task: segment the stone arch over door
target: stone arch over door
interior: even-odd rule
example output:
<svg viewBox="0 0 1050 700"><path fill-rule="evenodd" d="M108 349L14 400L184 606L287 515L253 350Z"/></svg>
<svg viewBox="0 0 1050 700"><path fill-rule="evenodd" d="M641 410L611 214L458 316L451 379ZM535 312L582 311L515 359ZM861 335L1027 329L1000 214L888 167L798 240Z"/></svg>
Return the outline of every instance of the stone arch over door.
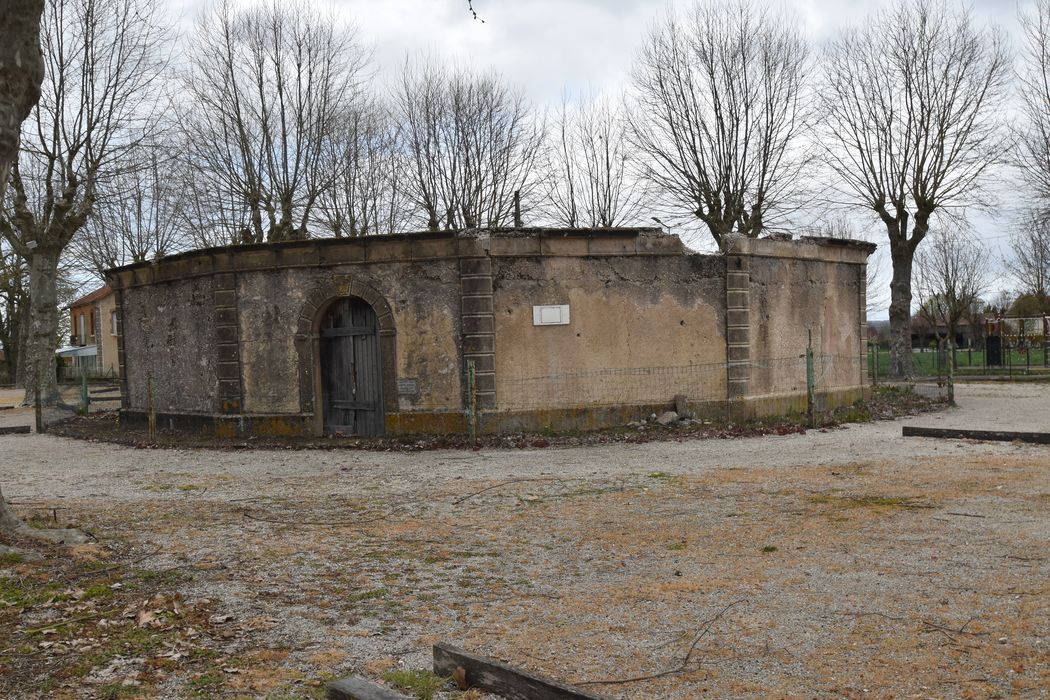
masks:
<svg viewBox="0 0 1050 700"><path fill-rule="evenodd" d="M373 286L351 275L339 275L323 280L309 296L300 313L296 341L299 365L300 411L305 414L313 414L313 433L320 436L324 431L323 407L321 403L320 324L326 312L337 301L350 297L356 297L366 302L375 312L378 329L381 364L383 408L387 419L398 410L396 384L396 331L392 311L384 296Z"/></svg>

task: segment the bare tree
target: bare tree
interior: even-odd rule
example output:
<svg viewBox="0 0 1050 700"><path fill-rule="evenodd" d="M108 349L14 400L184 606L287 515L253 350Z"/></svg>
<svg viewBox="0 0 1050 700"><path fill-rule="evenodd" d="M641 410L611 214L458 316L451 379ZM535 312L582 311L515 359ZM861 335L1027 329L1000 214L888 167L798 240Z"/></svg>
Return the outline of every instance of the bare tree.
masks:
<svg viewBox="0 0 1050 700"><path fill-rule="evenodd" d="M514 220L516 192L527 201L536 185L534 170L543 140L543 130L522 93L505 85L495 73L480 74L464 68L451 68L431 60L421 63L407 62L394 96L396 113L404 126L404 141L408 163L405 186L429 229L509 226Z"/></svg>
<svg viewBox="0 0 1050 700"><path fill-rule="evenodd" d="M27 311L29 302L28 283L28 273L24 260L0 237L0 348L4 355L6 374L2 382L9 384L15 384L17 380L17 369L22 363L19 340L24 335L28 318Z"/></svg>
<svg viewBox="0 0 1050 700"><path fill-rule="evenodd" d="M42 19L42 37L46 71L40 101L23 129L21 154L11 173L10 186L0 217L0 233L28 264L30 289L29 330L22 351L27 360L27 401L38 388L44 402L57 399L54 364L58 325L56 289L59 259L69 242L91 216L101 184L122 168L125 156L149 136L156 123L160 76L164 68L166 31L153 5L139 0L47 0Z"/></svg>
<svg viewBox="0 0 1050 700"><path fill-rule="evenodd" d="M1043 313L1050 312L1050 222L1045 215L1030 210L1022 219L1018 228L1011 234L1010 241L1013 257L1005 261L1005 266L1017 282L1022 293L1029 295L1038 301Z"/></svg>
<svg viewBox="0 0 1050 700"><path fill-rule="evenodd" d="M891 374L909 376L912 368L910 340L913 259L917 248L929 230L934 212L983 202L981 186L990 168L1005 155L1001 114L1009 76L1009 57L1003 36L996 30L975 27L969 8L954 9L941 0L903 0L892 9L876 14L860 29L847 30L825 51L822 111L825 116L822 138L830 165L838 177L838 188L848 203L874 211L886 227L892 268L890 315Z"/></svg>
<svg viewBox="0 0 1050 700"><path fill-rule="evenodd" d="M367 97L362 99L340 118L333 137L332 167L337 171L329 188L323 191L318 200L319 215L326 227L337 237L352 237L396 232L404 229L407 223L409 203L404 184L405 170L399 128L388 108L374 98Z"/></svg>
<svg viewBox="0 0 1050 700"><path fill-rule="evenodd" d="M920 315L931 327L948 354L949 402L954 404L953 370L954 366L954 353L959 325L979 303L987 284L986 252L973 240L972 235L956 224L937 229L929 235L929 241L915 256L915 288L918 298Z"/></svg>
<svg viewBox="0 0 1050 700"><path fill-rule="evenodd" d="M143 262L175 252L182 246L182 232L180 227L183 192L179 182L174 176L171 160L162 161L154 145L130 155L125 169L100 186L95 207L84 226L73 238L69 253L77 268L103 279L105 270L113 267Z"/></svg>
<svg viewBox="0 0 1050 700"><path fill-rule="evenodd" d="M1018 86L1021 99L1022 115L1016 130L1016 160L1022 178L1044 216L1050 211L1050 0L1035 0L1033 12L1019 14L1023 39L1022 62Z"/></svg>
<svg viewBox="0 0 1050 700"><path fill-rule="evenodd" d="M0 12L0 35L5 38L0 44L0 202L4 202L9 179L18 159L21 126L35 107L41 95L44 59L40 47L40 28L44 5L44 0L12 0ZM9 535L63 542L85 541L86 537L81 533L68 530L43 530L29 527L12 512L0 490L0 532ZM15 274L22 278L21 259L17 254L5 252L3 260L5 267L13 260L17 261ZM19 551L0 544L0 552ZM11 321L11 308L5 311L5 320Z"/></svg>
<svg viewBox="0 0 1050 700"><path fill-rule="evenodd" d="M601 94L575 100L564 99L551 130L551 146L547 149L546 172L557 173L549 183L545 208L556 223L563 226L613 227L636 221L646 201L645 187L636 176L638 164L628 140L627 123L622 105Z"/></svg>
<svg viewBox="0 0 1050 700"><path fill-rule="evenodd" d="M866 310L869 315L885 308L889 300L883 284L883 275L884 271L883 258L877 253L869 257L866 266ZM857 225L855 219L842 213L828 215L817 227L817 236L854 240L870 240L871 233L861 233L861 229ZM866 231L868 222L864 222Z"/></svg>
<svg viewBox="0 0 1050 700"><path fill-rule="evenodd" d="M703 222L720 248L735 234L756 238L792 207L802 188L801 172L808 160L801 138L807 122L806 76L810 57L809 46L795 22L748 0L728 0L724 2L696 2L685 16L669 14L650 31L633 71L634 107L631 113L632 140L645 158L645 175L668 198Z"/></svg>
<svg viewBox="0 0 1050 700"><path fill-rule="evenodd" d="M226 1L200 23L189 47L189 67L182 82L185 98L178 110L186 160L191 170L193 203L186 209L197 227L220 228L219 237L246 243L307 238L318 198L331 185L334 174L327 161L334 133L361 86L369 58L352 28L301 6L268 5L236 12Z"/></svg>

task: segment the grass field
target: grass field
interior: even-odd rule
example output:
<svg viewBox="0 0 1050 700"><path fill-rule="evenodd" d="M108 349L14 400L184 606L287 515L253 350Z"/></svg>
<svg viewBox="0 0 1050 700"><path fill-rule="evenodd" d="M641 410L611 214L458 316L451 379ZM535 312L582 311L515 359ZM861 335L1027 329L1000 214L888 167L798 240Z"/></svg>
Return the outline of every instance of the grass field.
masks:
<svg viewBox="0 0 1050 700"><path fill-rule="evenodd" d="M956 368L959 374L993 374L1024 373L1026 369L1035 372L1050 371L1044 364L1044 355L1041 348L1033 348L1030 353L1014 350L1008 354L1003 352L1003 366L986 367L983 350L971 350L962 349L956 351ZM916 376L942 376L947 372L946 351L913 353L913 365ZM889 350L880 349L878 353L878 373L880 377L888 374L890 366L890 357ZM868 354L868 370L871 371L872 353Z"/></svg>

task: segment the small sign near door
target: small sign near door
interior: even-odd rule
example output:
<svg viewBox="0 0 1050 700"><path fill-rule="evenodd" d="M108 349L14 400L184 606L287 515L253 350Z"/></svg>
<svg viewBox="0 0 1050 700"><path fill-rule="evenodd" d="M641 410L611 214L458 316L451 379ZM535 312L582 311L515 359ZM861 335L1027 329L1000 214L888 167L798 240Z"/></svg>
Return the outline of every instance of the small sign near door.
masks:
<svg viewBox="0 0 1050 700"><path fill-rule="evenodd" d="M415 378L405 378L397 380L397 390L399 395L406 396L414 396L418 394L418 380Z"/></svg>

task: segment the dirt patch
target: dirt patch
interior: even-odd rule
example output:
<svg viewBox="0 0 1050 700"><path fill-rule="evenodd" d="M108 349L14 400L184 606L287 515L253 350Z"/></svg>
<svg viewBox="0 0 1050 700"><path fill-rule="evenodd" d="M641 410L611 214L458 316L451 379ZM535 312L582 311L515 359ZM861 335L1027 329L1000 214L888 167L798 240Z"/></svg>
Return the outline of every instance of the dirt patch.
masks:
<svg viewBox="0 0 1050 700"><path fill-rule="evenodd" d="M733 440L689 440L552 449L418 452L170 449L151 452L47 436L0 438L6 492L23 515L58 518L95 532L106 558L59 564L2 564L0 578L9 587L117 565L97 582L143 584L95 611L162 610L164 642L121 651L114 697L316 697L329 676L359 673L378 681L429 667L431 643L444 641L618 698L821 696L1039 697L1050 687L1050 450L1040 446L903 439L897 422ZM76 628L77 600L56 608L4 607L2 625L16 631L16 642L0 642L0 696L24 698L100 697L103 687L60 675L91 658L71 644L61 654L40 648L33 664L18 657L39 624ZM202 657L163 664L167 639L186 640L186 626L198 631ZM1010 403L962 408L1003 416ZM184 622L167 602L148 607L158 594L183 606ZM923 417L970 422L973 416L950 412ZM119 659L92 665L88 678Z"/></svg>

